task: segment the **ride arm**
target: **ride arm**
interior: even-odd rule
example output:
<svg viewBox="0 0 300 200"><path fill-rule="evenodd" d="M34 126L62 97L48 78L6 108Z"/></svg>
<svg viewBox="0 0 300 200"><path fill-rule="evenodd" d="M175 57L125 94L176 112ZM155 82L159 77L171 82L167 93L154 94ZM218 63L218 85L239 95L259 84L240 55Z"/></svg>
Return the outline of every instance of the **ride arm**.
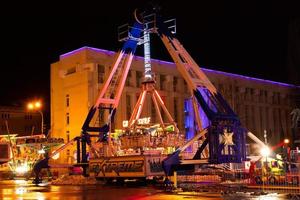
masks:
<svg viewBox="0 0 300 200"><path fill-rule="evenodd" d="M86 119L82 127L82 132L85 133L88 131L95 132L104 132L104 133L109 131L109 123L113 118L117 107L118 107L120 99L125 83L127 76L138 42L137 38L139 38L141 34L142 28L141 24L135 23L133 27L130 29L129 33L130 37L124 44L122 49L117 53L114 61L113 62L112 68L110 73L101 90L94 106L90 109ZM98 109L109 109L109 115L107 123L101 127L90 127L91 120L92 120L95 114Z"/></svg>
<svg viewBox="0 0 300 200"><path fill-rule="evenodd" d="M67 143L62 145L57 149L52 152L49 156L49 158L52 158L63 150L67 148L69 146L73 144L73 142L79 139L80 139L80 137L76 137L74 138Z"/></svg>
<svg viewBox="0 0 300 200"><path fill-rule="evenodd" d="M246 158L245 143L245 129L242 128L238 117L223 97L216 89L202 70L193 59L177 39L173 33L166 26L158 13L156 13L156 31L163 43L173 60L179 72L186 82L191 92L192 96L196 99L198 104L193 103L196 119L203 119L198 109L199 104L204 112L209 122L209 130L207 135L209 151L209 162L217 164L222 163L238 162L239 163ZM226 144L222 138L226 137L229 133L226 130L230 131L232 137L232 141L230 145ZM200 120L196 120L197 127L201 130L202 125ZM226 151L227 146L232 150ZM176 158L177 151L173 154ZM199 149L203 151L203 148ZM201 155L201 152L197 153Z"/></svg>
<svg viewBox="0 0 300 200"><path fill-rule="evenodd" d="M236 116L236 115L222 96L216 89L205 74L189 54L176 38L174 34L168 29L160 18L161 17L157 14L156 25L157 23L157 32L162 41L172 58L175 63L178 70L185 80L192 91L198 102L200 104L208 118L211 120L218 114Z"/></svg>

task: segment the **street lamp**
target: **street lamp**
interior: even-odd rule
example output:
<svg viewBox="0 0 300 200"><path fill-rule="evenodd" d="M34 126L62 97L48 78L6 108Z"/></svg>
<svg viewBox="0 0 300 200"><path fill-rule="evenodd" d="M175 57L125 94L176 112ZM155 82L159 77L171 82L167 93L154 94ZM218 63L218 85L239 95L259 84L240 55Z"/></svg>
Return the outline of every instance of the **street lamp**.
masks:
<svg viewBox="0 0 300 200"><path fill-rule="evenodd" d="M265 174L267 178L268 176L268 161L267 159L271 152L270 148L268 146L264 146L260 151L261 156L265 157L265 166L264 164L265 168L265 173L263 169L262 171L262 178L263 176L262 180L263 186L263 191L264 189L264 176Z"/></svg>
<svg viewBox="0 0 300 200"><path fill-rule="evenodd" d="M285 174L289 169L289 167L288 163L290 160L289 152L289 148L288 144L290 143L290 140L286 138L287 139L284 139L283 153L284 163L284 170Z"/></svg>
<svg viewBox="0 0 300 200"><path fill-rule="evenodd" d="M269 147L266 146L262 148L260 152L263 157L268 157L269 156L271 152Z"/></svg>
<svg viewBox="0 0 300 200"><path fill-rule="evenodd" d="M284 144L287 145L288 145L290 141L288 140L290 139L284 139Z"/></svg>
<svg viewBox="0 0 300 200"><path fill-rule="evenodd" d="M43 134L44 125L44 121L43 112L41 110L42 105L40 101L35 101L37 102L31 102L27 104L28 111L29 110L34 110L40 113L41 115L41 122L42 120L41 125L41 133Z"/></svg>

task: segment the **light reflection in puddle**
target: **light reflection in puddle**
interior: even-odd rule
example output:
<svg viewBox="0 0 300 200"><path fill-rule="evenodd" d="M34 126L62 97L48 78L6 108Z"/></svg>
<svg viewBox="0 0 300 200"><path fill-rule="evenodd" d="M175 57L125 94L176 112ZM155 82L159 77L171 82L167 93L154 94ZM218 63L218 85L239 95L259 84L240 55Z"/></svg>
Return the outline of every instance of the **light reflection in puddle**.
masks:
<svg viewBox="0 0 300 200"><path fill-rule="evenodd" d="M23 195L23 194L27 193L27 189L23 187L18 187L15 192L15 193L19 195Z"/></svg>
<svg viewBox="0 0 300 200"><path fill-rule="evenodd" d="M27 181L20 179L18 180L14 180L14 182L18 185L26 185L27 183Z"/></svg>
<svg viewBox="0 0 300 200"><path fill-rule="evenodd" d="M43 193L36 193L36 196L37 200L45 200L45 197Z"/></svg>
<svg viewBox="0 0 300 200"><path fill-rule="evenodd" d="M263 195L257 198L257 200L277 200L281 199L279 198L277 193L271 193L273 194Z"/></svg>
<svg viewBox="0 0 300 200"><path fill-rule="evenodd" d="M5 195L9 195L14 194L14 193L13 189L7 189L3 188L2 191L3 194Z"/></svg>

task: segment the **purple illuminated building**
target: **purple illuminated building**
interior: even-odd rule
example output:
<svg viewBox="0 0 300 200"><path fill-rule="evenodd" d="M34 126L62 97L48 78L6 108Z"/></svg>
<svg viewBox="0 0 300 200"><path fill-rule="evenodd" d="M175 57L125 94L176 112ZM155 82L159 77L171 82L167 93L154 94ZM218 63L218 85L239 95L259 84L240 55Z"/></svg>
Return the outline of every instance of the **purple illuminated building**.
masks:
<svg viewBox="0 0 300 200"><path fill-rule="evenodd" d="M67 142L67 137L72 138L78 135L78 131L89 109L93 104L100 89L109 72L115 52L106 50L88 47L83 47L62 55L59 60L51 65L51 120L53 137L64 137ZM240 118L242 125L255 134L263 140L264 129L266 130L269 143L276 144L285 137L291 137L291 111L297 107L296 99L300 92L300 87L290 84L267 80L203 68L203 70L217 89ZM190 96L187 85L177 70L175 63L152 59L153 72L155 73L156 85L157 89L170 112L178 124L179 129L185 132L188 138L193 136L196 129L193 122L193 111L192 106L189 100ZM115 128L122 128L122 124L123 120L128 120L139 95L140 91L141 78L143 77L144 66L142 57L136 56L133 60L132 66L129 72L123 94L121 98L121 102L117 110L115 121ZM151 117L151 122L157 122L158 120L150 100L141 116ZM207 119L204 118L203 125L208 124ZM66 104L67 98L70 103L69 107ZM79 112L78 105L82 105ZM67 121L68 117L68 123L61 123ZM67 117L64 120L62 116Z"/></svg>

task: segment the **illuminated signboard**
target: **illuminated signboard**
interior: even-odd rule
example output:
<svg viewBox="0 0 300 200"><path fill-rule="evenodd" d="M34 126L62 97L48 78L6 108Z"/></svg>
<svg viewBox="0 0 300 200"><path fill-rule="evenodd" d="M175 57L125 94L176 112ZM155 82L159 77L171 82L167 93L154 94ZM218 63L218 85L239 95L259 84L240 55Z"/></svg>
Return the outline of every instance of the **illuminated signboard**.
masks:
<svg viewBox="0 0 300 200"><path fill-rule="evenodd" d="M142 118L138 119L137 123L140 125L149 124L150 122L150 117L144 117L146 118Z"/></svg>
<svg viewBox="0 0 300 200"><path fill-rule="evenodd" d="M114 176L144 176L144 162L143 158L138 158L131 160L120 160L117 158L108 158L104 159L100 159L95 162L90 163L90 167L91 171L96 177L99 176L105 176L109 177Z"/></svg>

